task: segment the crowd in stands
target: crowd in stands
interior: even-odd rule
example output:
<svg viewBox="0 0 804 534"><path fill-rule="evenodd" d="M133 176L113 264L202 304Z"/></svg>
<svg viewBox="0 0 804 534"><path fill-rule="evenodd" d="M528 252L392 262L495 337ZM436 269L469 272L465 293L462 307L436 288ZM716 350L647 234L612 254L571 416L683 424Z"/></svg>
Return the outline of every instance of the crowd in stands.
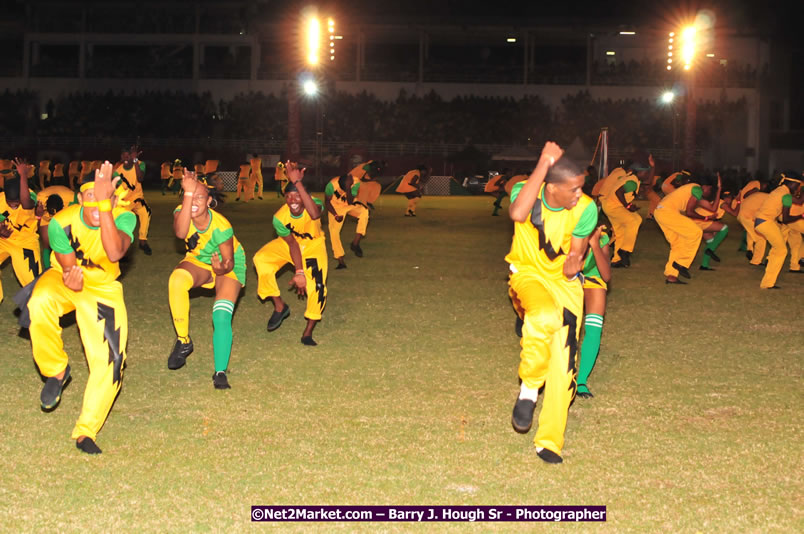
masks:
<svg viewBox="0 0 804 534"><path fill-rule="evenodd" d="M558 109L551 109L537 95L523 98L459 97L446 101L434 92L421 96L409 95L402 91L394 101L383 101L365 92L357 94L338 93L324 98L321 108L324 118L324 139L328 142L527 145L539 145L549 138L570 142L578 135L588 148L595 146L600 126L607 126L619 146L673 147L673 110L654 101L639 99L595 99L586 91L565 97ZM25 91L14 93L7 91L0 96L0 136L35 135L42 137L68 137L119 136L120 132L148 138L211 138L281 140L287 137L288 104L285 95L241 94L229 100L215 102L209 93L144 92L125 95L111 92L100 94L84 93L68 94L54 102L39 103L36 93ZM746 102L722 102L700 103L697 113L697 144L702 148L708 146L724 128L745 115ZM303 135L306 140L315 138L315 101L302 100ZM677 142L682 138L684 113L676 113ZM39 121L42 111L49 117Z"/></svg>

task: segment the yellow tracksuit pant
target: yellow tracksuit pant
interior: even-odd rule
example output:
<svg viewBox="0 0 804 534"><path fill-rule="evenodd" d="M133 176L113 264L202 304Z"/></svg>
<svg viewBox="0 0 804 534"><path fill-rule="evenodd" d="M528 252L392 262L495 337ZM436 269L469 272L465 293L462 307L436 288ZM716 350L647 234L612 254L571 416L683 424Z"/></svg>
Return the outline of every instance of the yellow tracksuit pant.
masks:
<svg viewBox="0 0 804 534"><path fill-rule="evenodd" d="M664 275L678 277L679 271L671 265L675 262L684 267L689 268L694 260L704 233L692 219L676 211L662 208L658 208L654 213L654 217L670 246L670 254L664 270Z"/></svg>
<svg viewBox="0 0 804 534"><path fill-rule="evenodd" d="M254 183L250 179L246 179L238 178L236 189L236 198L241 200L241 191L243 195L242 200L247 202L253 199Z"/></svg>
<svg viewBox="0 0 804 534"><path fill-rule="evenodd" d="M789 232L787 240L790 250L791 256L790 265L790 269L795 271L801 269L799 262L802 257L801 251L802 239L802 234L804 234L804 220L800 219L791 224L787 225Z"/></svg>
<svg viewBox="0 0 804 534"><path fill-rule="evenodd" d="M10 257L13 270L21 286L29 284L41 271L41 255L38 239L34 239L24 245L20 245L10 242L6 239L0 238L0 268L4 261ZM4 299L4 294L1 280L0 283L0 303Z"/></svg>
<svg viewBox="0 0 804 534"><path fill-rule="evenodd" d="M131 205L131 211L137 216L139 223L138 237L140 241L147 241L149 228L151 219L151 209L143 199L135 199Z"/></svg>
<svg viewBox="0 0 804 534"><path fill-rule="evenodd" d="M511 275L509 281L509 293L516 311L523 320L519 373L520 378L528 388L535 389L545 386L543 406L539 415L538 426L534 442L537 447L544 447L560 455L562 450L569 406L575 394L579 354L578 338L582 321L583 303L583 289L580 281L546 280L537 272L521 271Z"/></svg>
<svg viewBox="0 0 804 534"><path fill-rule="evenodd" d="M752 251L752 258L750 262L753 265L759 265L764 257L766 249L767 240L761 234L757 233L754 224L754 218L738 215L737 219L746 231L747 250Z"/></svg>
<svg viewBox="0 0 804 534"><path fill-rule="evenodd" d="M356 204L351 206L347 206L345 210L336 207L337 214L343 216L343 220L338 222L332 214L328 212L328 226L333 254L336 259L344 256L345 254L341 240L340 235L342 227L347 215L358 219L357 224L356 233L365 236L369 220L369 211L366 207Z"/></svg>
<svg viewBox="0 0 804 534"><path fill-rule="evenodd" d="M95 439L105 420L120 389L127 337L127 314L123 296L122 284L116 281L100 286L85 285L81 291L75 292L64 286L61 272L51 268L38 279L28 304L31 319L30 332L34 358L43 376L52 377L64 371L68 362L68 357L63 348L59 318L74 310L89 369L89 375L83 401L82 411L72 433L73 440L83 435Z"/></svg>
<svg viewBox="0 0 804 534"><path fill-rule="evenodd" d="M304 318L311 320L320 320L326 304L327 289L326 284L328 263L324 239L319 239L310 246L302 248L300 244L307 286L307 304ZM287 264L292 262L288 245L282 238L276 238L265 245L253 256L253 263L258 275L258 295L260 299L280 296L280 290L276 280L276 273Z"/></svg>
<svg viewBox="0 0 804 534"><path fill-rule="evenodd" d="M610 203L604 203L603 210L611 223L613 232L614 254L612 258L612 262L620 261L620 257L618 251L621 249L633 253L642 219L638 213L630 211L621 205L614 205Z"/></svg>
<svg viewBox="0 0 804 534"><path fill-rule="evenodd" d="M256 184L257 190L257 197L262 198L263 194L264 181L261 173L252 175L251 183L250 188L253 194L254 188Z"/></svg>
<svg viewBox="0 0 804 534"><path fill-rule="evenodd" d="M765 221L755 225L756 231L764 237L771 246L768 256L766 269L760 284L760 288L769 288L775 286L779 274L783 266L787 253L787 238L789 231L786 225L781 225L773 221Z"/></svg>

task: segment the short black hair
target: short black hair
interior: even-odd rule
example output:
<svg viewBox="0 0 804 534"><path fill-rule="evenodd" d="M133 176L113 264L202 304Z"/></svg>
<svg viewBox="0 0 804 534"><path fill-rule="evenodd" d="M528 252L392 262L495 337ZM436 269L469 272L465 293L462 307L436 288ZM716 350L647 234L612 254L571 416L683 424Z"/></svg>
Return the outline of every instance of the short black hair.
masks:
<svg viewBox="0 0 804 534"><path fill-rule="evenodd" d="M286 195L291 192L298 192L298 190L295 183L293 182L288 181L288 182L284 189L284 195Z"/></svg>
<svg viewBox="0 0 804 534"><path fill-rule="evenodd" d="M347 187L347 183L348 179L351 175L347 174L345 174L338 177L338 183L339 187L345 191Z"/></svg>
<svg viewBox="0 0 804 534"><path fill-rule="evenodd" d="M45 207L47 212L52 215L60 211L64 208L64 203L62 198L57 194L52 194L47 198Z"/></svg>
<svg viewBox="0 0 804 534"><path fill-rule="evenodd" d="M4 190L5 194L7 200L16 201L20 201L20 179L15 177L5 180L4 186Z"/></svg>
<svg viewBox="0 0 804 534"><path fill-rule="evenodd" d="M577 164L566 158L560 158L549 170L545 178L545 183L552 183L563 182L583 174L583 172Z"/></svg>

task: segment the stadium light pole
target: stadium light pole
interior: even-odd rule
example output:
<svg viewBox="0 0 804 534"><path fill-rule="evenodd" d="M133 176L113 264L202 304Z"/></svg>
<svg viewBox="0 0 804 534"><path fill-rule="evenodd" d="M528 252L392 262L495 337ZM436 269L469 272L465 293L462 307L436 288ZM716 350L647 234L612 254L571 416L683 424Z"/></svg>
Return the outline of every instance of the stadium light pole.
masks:
<svg viewBox="0 0 804 534"><path fill-rule="evenodd" d="M697 53L697 29L695 25L691 25L682 29L681 34L681 58L684 62L683 73L686 83L686 114L684 140L684 149L683 166L690 169L694 163L696 116L697 112L695 98L695 73L693 66Z"/></svg>

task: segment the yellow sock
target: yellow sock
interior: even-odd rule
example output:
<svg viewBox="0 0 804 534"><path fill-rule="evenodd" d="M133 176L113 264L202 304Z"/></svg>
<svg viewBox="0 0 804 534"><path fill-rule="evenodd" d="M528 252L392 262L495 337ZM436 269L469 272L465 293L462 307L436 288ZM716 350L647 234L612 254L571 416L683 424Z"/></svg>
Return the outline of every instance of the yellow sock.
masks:
<svg viewBox="0 0 804 534"><path fill-rule="evenodd" d="M187 271L178 267L171 274L169 280L169 303L174 325L178 338L184 343L189 342L189 291L193 285L193 279L191 274Z"/></svg>

